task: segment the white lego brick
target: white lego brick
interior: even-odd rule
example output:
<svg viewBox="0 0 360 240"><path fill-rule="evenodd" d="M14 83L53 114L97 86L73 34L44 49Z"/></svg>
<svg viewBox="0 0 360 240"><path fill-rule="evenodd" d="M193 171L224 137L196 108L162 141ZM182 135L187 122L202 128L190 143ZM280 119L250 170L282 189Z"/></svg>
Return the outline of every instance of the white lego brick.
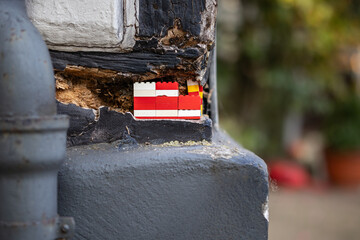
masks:
<svg viewBox="0 0 360 240"><path fill-rule="evenodd" d="M196 81L191 80L187 80L187 86L191 86L198 85L200 84Z"/></svg>
<svg viewBox="0 0 360 240"><path fill-rule="evenodd" d="M201 116L201 110L178 110L178 117L197 117Z"/></svg>
<svg viewBox="0 0 360 240"><path fill-rule="evenodd" d="M177 90L156 90L156 96L179 96L179 91Z"/></svg>
<svg viewBox="0 0 360 240"><path fill-rule="evenodd" d="M177 117L178 115L178 110L156 110L156 117Z"/></svg>
<svg viewBox="0 0 360 240"><path fill-rule="evenodd" d="M155 97L156 95L156 91L154 90L134 90L134 97Z"/></svg>
<svg viewBox="0 0 360 240"><path fill-rule="evenodd" d="M155 91L156 89L156 83L154 82L135 82L134 85L134 90L135 92L141 90L141 91L144 90L151 90Z"/></svg>
<svg viewBox="0 0 360 240"><path fill-rule="evenodd" d="M134 110L134 116L137 117L155 117L156 115L156 110Z"/></svg>

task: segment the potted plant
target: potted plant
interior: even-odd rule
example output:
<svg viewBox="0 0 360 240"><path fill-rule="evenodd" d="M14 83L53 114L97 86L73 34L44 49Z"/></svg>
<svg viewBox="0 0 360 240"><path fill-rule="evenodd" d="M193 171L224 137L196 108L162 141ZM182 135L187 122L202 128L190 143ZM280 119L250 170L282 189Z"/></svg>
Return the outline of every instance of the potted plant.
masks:
<svg viewBox="0 0 360 240"><path fill-rule="evenodd" d="M356 94L352 94L335 103L329 115L325 121L325 135L327 144L326 155L325 153L329 178L331 182L338 185L355 186L360 186L360 97L356 96Z"/></svg>

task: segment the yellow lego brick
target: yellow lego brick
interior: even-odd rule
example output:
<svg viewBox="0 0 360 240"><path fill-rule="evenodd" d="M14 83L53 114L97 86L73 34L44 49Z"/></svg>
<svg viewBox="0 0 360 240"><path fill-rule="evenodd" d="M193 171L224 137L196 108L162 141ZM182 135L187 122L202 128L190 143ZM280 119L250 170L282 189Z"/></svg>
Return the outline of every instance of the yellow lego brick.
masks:
<svg viewBox="0 0 360 240"><path fill-rule="evenodd" d="M188 86L188 92L199 92L199 86L197 85L192 85Z"/></svg>
<svg viewBox="0 0 360 240"><path fill-rule="evenodd" d="M200 98L203 99L203 92L199 92Z"/></svg>

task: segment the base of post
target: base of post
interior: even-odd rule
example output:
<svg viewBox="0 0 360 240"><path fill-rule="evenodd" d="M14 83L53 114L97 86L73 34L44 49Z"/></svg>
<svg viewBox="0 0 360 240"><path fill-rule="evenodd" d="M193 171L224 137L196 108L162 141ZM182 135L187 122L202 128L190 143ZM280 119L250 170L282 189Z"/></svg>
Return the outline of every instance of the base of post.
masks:
<svg viewBox="0 0 360 240"><path fill-rule="evenodd" d="M215 133L213 144L186 146L152 145L141 145L126 151L120 150L116 144L100 144L68 148L67 159L59 174L59 214L74 216L77 223L75 239L217 239L267 239L268 226L267 213L268 181L267 167L260 158L232 143L231 139L221 133Z"/></svg>

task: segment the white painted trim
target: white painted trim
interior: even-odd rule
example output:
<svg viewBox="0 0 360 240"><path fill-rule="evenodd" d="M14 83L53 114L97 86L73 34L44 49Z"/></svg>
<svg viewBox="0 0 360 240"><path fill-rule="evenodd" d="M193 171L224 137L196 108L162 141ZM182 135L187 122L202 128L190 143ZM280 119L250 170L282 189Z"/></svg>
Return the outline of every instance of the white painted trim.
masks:
<svg viewBox="0 0 360 240"><path fill-rule="evenodd" d="M100 1L96 0L79 1L75 0L26 0L27 12L31 20L41 33L49 48L54 50L65 51L90 51L113 52L124 52L131 51L135 43L135 36L139 24L138 20L139 16L139 0L104 0Z"/></svg>

